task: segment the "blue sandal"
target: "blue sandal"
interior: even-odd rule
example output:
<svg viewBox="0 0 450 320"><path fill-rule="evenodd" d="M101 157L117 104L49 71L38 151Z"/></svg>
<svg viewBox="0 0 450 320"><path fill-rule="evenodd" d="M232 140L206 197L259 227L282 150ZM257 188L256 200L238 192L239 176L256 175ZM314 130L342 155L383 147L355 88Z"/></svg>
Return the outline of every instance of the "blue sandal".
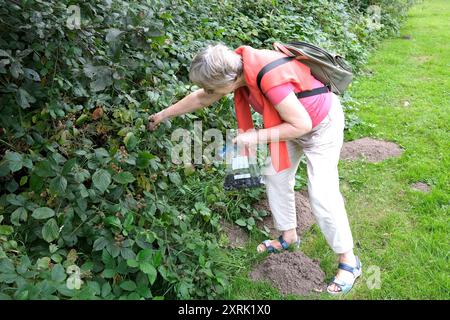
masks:
<svg viewBox="0 0 450 320"><path fill-rule="evenodd" d="M356 255L356 267L353 267L347 264L343 263L339 263L338 268L339 269L347 271L353 274L354 278L354 279L352 283L348 283L344 281L337 279L334 277L328 286L332 285L330 284L335 284L339 289L339 291L330 291L327 287L327 291L329 294L336 295L345 294L349 292L352 288L357 278L361 276L362 274L362 265L358 257Z"/></svg>
<svg viewBox="0 0 450 320"><path fill-rule="evenodd" d="M300 239L299 237L295 243L293 243L289 244L285 241L281 235L280 235L278 239L282 247L282 249L278 249L272 246L271 244L271 240L265 240L260 244L262 244L266 247L265 251L269 253L278 253L285 250L289 250L292 246L295 248L299 248L300 246Z"/></svg>

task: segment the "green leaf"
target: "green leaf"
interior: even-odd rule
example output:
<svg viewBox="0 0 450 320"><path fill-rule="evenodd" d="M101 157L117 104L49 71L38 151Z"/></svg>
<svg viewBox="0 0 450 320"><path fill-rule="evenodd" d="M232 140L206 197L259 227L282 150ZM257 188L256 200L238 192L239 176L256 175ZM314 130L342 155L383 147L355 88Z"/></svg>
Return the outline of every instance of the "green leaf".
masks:
<svg viewBox="0 0 450 320"><path fill-rule="evenodd" d="M28 49L17 51L16 52L16 57L19 58L23 58L27 56L34 51L32 48L26 48Z"/></svg>
<svg viewBox="0 0 450 320"><path fill-rule="evenodd" d="M171 172L173 173L169 173L169 178L171 182L177 185L181 185L182 183L180 175L176 172Z"/></svg>
<svg viewBox="0 0 450 320"><path fill-rule="evenodd" d="M142 262L148 261L152 256L153 255L153 251L150 249L142 249L137 255L137 261Z"/></svg>
<svg viewBox="0 0 450 320"><path fill-rule="evenodd" d="M101 91L113 84L112 75L112 70L108 67L102 66L100 67L94 67L95 69L95 74L94 78L95 80L90 83L90 87L93 92L96 92Z"/></svg>
<svg viewBox="0 0 450 320"><path fill-rule="evenodd" d="M51 164L48 160L45 160L38 162L35 167L35 172L38 176L43 177L52 177L56 175L56 174L52 168Z"/></svg>
<svg viewBox="0 0 450 320"><path fill-rule="evenodd" d="M54 216L55 214L54 210L50 208L46 207L41 207L36 209L35 209L32 214L32 217L36 219L46 219Z"/></svg>
<svg viewBox="0 0 450 320"><path fill-rule="evenodd" d="M135 148L138 142L137 138L136 137L133 132L129 132L124 138L124 140L123 140L127 149L131 151L132 150Z"/></svg>
<svg viewBox="0 0 450 320"><path fill-rule="evenodd" d="M141 296L145 298L151 298L151 292L149 287L147 286L149 285L138 285L136 292Z"/></svg>
<svg viewBox="0 0 450 320"><path fill-rule="evenodd" d="M156 267L159 267L161 264L162 259L162 255L161 251L157 251L153 257L152 258L153 265Z"/></svg>
<svg viewBox="0 0 450 320"><path fill-rule="evenodd" d="M16 179L11 179L10 181L6 183L6 188L9 192L13 193L13 192L17 191L17 190L19 187L18 183L14 180Z"/></svg>
<svg viewBox="0 0 450 320"><path fill-rule="evenodd" d="M90 117L88 114L84 114L80 115L75 122L75 124L78 126L80 126L91 118Z"/></svg>
<svg viewBox="0 0 450 320"><path fill-rule="evenodd" d="M121 229L122 227L121 222L119 218L115 216L109 216L105 218L104 223L107 225L113 226L118 228Z"/></svg>
<svg viewBox="0 0 450 320"><path fill-rule="evenodd" d="M136 162L137 167L141 169L147 168L151 162L149 161L156 157L155 156L148 152L144 151L145 152L140 152L138 155Z"/></svg>
<svg viewBox="0 0 450 320"><path fill-rule="evenodd" d="M102 192L102 193L106 191L111 182L111 176L109 172L103 169L100 169L96 171L92 177L92 180L95 187Z"/></svg>
<svg viewBox="0 0 450 320"><path fill-rule="evenodd" d="M81 183L83 182L90 177L90 174L88 170L84 169L80 169L74 174L74 178L76 182Z"/></svg>
<svg viewBox="0 0 450 320"><path fill-rule="evenodd" d="M121 288L127 291L134 291L136 289L136 285L133 281L129 280L127 281L123 281L120 285Z"/></svg>
<svg viewBox="0 0 450 320"><path fill-rule="evenodd" d="M57 263L60 263L63 259L61 255L57 253L56 253L52 255L51 254L51 259Z"/></svg>
<svg viewBox="0 0 450 320"><path fill-rule="evenodd" d="M127 298L129 300L140 300L141 296L137 293L135 292L133 292L129 294Z"/></svg>
<svg viewBox="0 0 450 320"><path fill-rule="evenodd" d="M52 255L53 254L59 249L57 245L53 244L50 244L49 247L49 251Z"/></svg>
<svg viewBox="0 0 450 320"><path fill-rule="evenodd" d="M115 276L116 272L114 269L106 269L102 272L102 276L105 278L111 278Z"/></svg>
<svg viewBox="0 0 450 320"><path fill-rule="evenodd" d="M30 186L31 190L35 192L39 192L43 187L44 181L44 179L36 174L33 173L30 177Z"/></svg>
<svg viewBox="0 0 450 320"><path fill-rule="evenodd" d="M1 49L0 50L0 56L9 57L11 57L5 50Z"/></svg>
<svg viewBox="0 0 450 320"><path fill-rule="evenodd" d="M167 190L168 188L168 186L166 182L162 181L161 181L157 183L158 187L162 189L163 190Z"/></svg>
<svg viewBox="0 0 450 320"><path fill-rule="evenodd" d="M12 298L8 295L0 292L0 300L12 300Z"/></svg>
<svg viewBox="0 0 450 320"><path fill-rule="evenodd" d="M122 31L118 29L110 28L112 29L108 29L108 34L107 32L105 39L107 43L116 41L116 39L125 31Z"/></svg>
<svg viewBox="0 0 450 320"><path fill-rule="evenodd" d="M19 277L16 273L0 273L0 283L13 283L18 280L18 276Z"/></svg>
<svg viewBox="0 0 450 320"><path fill-rule="evenodd" d="M26 109L30 107L30 103L32 103L36 102L36 99L32 96L24 89L21 88L17 90L16 96L16 100L17 102L21 108Z"/></svg>
<svg viewBox="0 0 450 320"><path fill-rule="evenodd" d="M101 291L100 284L98 282L94 281L89 281L88 280L87 285L95 294L96 295L100 295Z"/></svg>
<svg viewBox="0 0 450 320"><path fill-rule="evenodd" d="M23 68L25 78L26 78L30 80L38 82L41 81L40 75L34 70L32 69L27 68Z"/></svg>
<svg viewBox="0 0 450 320"><path fill-rule="evenodd" d="M92 270L94 266L94 262L90 261L86 261L81 267L82 268L80 268L82 272L89 271L91 271Z"/></svg>
<svg viewBox="0 0 450 320"><path fill-rule="evenodd" d="M15 269L14 265L11 261L11 260L7 258L2 258L4 259L0 259L0 269L2 273L15 273Z"/></svg>
<svg viewBox="0 0 450 320"><path fill-rule="evenodd" d="M130 267L131 267L135 268L139 266L139 264L136 260L132 259L128 259L127 261L127 265Z"/></svg>
<svg viewBox="0 0 450 320"><path fill-rule="evenodd" d="M132 249L128 248L121 248L121 256L125 259L133 259L137 256L136 255L133 251Z"/></svg>
<svg viewBox="0 0 450 320"><path fill-rule="evenodd" d="M20 225L20 221L24 221L24 223L27 219L27 210L23 207L19 207L11 214L11 218L10 219L12 224L16 226L18 226Z"/></svg>
<svg viewBox="0 0 450 320"><path fill-rule="evenodd" d="M76 158L72 158L65 162L65 163L63 167L62 172L61 174L65 176L70 173L72 169L73 169L77 162L77 160Z"/></svg>
<svg viewBox="0 0 450 320"><path fill-rule="evenodd" d="M7 161L1 161L0 164L0 177L4 177L8 175L10 172L10 171Z"/></svg>
<svg viewBox="0 0 450 320"><path fill-rule="evenodd" d="M57 239L59 235L59 228L57 223L55 219L52 218L45 223L42 229L42 235L45 241L49 242L49 243Z"/></svg>
<svg viewBox="0 0 450 320"><path fill-rule="evenodd" d="M21 74L23 74L23 72L22 65L18 62L13 60L12 64L11 62L10 71L11 75L15 78L18 79Z"/></svg>
<svg viewBox="0 0 450 320"><path fill-rule="evenodd" d="M107 150L103 148L98 148L96 149L95 150L95 155L98 160L103 160L101 159L105 158L109 157L109 154Z"/></svg>
<svg viewBox="0 0 450 320"><path fill-rule="evenodd" d="M25 198L21 195L10 194L6 196L6 201L11 204L17 206L24 206L25 204Z"/></svg>
<svg viewBox="0 0 450 320"><path fill-rule="evenodd" d="M50 192L54 194L60 195L64 193L67 187L67 179L62 176L57 176L51 180L49 188Z"/></svg>
<svg viewBox="0 0 450 320"><path fill-rule="evenodd" d="M4 235L7 236L13 233L14 230L12 226L6 225L0 225L0 235Z"/></svg>
<svg viewBox="0 0 450 320"><path fill-rule="evenodd" d="M135 180L134 176L129 172L120 172L113 177L113 180L121 184L126 184L134 182Z"/></svg>
<svg viewBox="0 0 450 320"><path fill-rule="evenodd" d="M130 231L133 226L134 220L134 216L132 212L129 212L125 218L123 225L126 230L129 231Z"/></svg>
<svg viewBox="0 0 450 320"><path fill-rule="evenodd" d="M110 294L112 289L110 284L108 283L110 282L105 282L102 286L101 292L101 296L104 298L105 298Z"/></svg>
<svg viewBox="0 0 450 320"><path fill-rule="evenodd" d="M31 169L33 168L33 163L31 159L29 158L24 158L23 161L23 166L28 168Z"/></svg>
<svg viewBox="0 0 450 320"><path fill-rule="evenodd" d="M157 271L156 269L151 263L147 262L142 262L144 263L140 263L139 268L140 266L141 271L147 274L150 284L152 284L155 282L157 275Z"/></svg>
<svg viewBox="0 0 450 320"><path fill-rule="evenodd" d="M4 158L6 161L11 172L15 172L21 170L23 166L23 159L22 155L16 152L13 152L7 151L4 157Z"/></svg>
<svg viewBox="0 0 450 320"><path fill-rule="evenodd" d="M49 267L50 261L51 261L49 257L41 257L43 258L39 258L36 263L38 269L45 270L47 270Z"/></svg>
<svg viewBox="0 0 450 320"><path fill-rule="evenodd" d="M109 242L106 248L106 249L111 255L114 258L118 257L120 254L120 247L114 243Z"/></svg>
<svg viewBox="0 0 450 320"><path fill-rule="evenodd" d="M103 250L102 253L102 259L101 259L103 263L104 263L106 268L114 268L115 266L115 259L109 254L107 250Z"/></svg>
<svg viewBox="0 0 450 320"><path fill-rule="evenodd" d="M82 184L80 184L79 187L80 194L82 198L87 198L89 195L89 193L85 186Z"/></svg>
<svg viewBox="0 0 450 320"><path fill-rule="evenodd" d="M235 221L237 225L238 224L240 226L246 226L246 221L243 219L239 219Z"/></svg>
<svg viewBox="0 0 450 320"><path fill-rule="evenodd" d="M19 183L20 186L24 186L28 181L28 176L22 176Z"/></svg>
<svg viewBox="0 0 450 320"><path fill-rule="evenodd" d="M59 264L56 264L52 269L51 274L51 278L53 281L60 282L64 281L66 279L66 275L65 270L63 266Z"/></svg>
<svg viewBox="0 0 450 320"><path fill-rule="evenodd" d="M93 247L93 251L99 251L103 249L108 244L108 240L102 236L94 241Z"/></svg>

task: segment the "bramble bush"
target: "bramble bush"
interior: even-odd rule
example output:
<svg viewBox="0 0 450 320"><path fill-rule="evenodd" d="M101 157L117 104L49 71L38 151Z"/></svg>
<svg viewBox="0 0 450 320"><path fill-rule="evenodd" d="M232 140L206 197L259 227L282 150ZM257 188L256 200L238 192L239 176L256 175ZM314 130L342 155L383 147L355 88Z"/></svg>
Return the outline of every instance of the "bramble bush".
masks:
<svg viewBox="0 0 450 320"><path fill-rule="evenodd" d="M260 189L241 194L234 192L225 193L222 188L223 168L215 165L191 166L174 165L170 160L171 127L192 128L194 119L224 131L235 126L231 97L225 97L213 107L163 123L154 133L146 131L147 115L161 110L195 89L188 81L188 68L193 55L207 43L220 41L232 47L248 44L260 48L270 48L273 41L306 40L341 53L358 69L364 64L368 53L381 39L396 32L410 1L354 1L334 0L300 1L262 0L258 1L216 0L205 2L185 0L110 1L0 0L0 299L139 299L218 298L226 290L228 274L222 266L223 255L220 220L224 218L234 220L252 229L259 213L250 206L261 194ZM371 28L371 18L367 12L370 5L380 5L381 11L379 28ZM79 28L72 23L78 7L81 19Z"/></svg>

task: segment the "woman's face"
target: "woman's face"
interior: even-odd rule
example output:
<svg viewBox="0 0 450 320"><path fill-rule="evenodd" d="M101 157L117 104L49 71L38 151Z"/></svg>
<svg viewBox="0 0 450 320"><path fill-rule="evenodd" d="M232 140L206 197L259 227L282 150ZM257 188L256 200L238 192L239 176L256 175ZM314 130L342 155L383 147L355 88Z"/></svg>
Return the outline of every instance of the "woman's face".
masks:
<svg viewBox="0 0 450 320"><path fill-rule="evenodd" d="M233 83L231 84L226 86L220 87L216 87L218 88L206 90L207 93L212 94L217 94L226 95L234 91L235 89L235 83Z"/></svg>
<svg viewBox="0 0 450 320"><path fill-rule="evenodd" d="M212 94L217 94L226 95L230 93L235 91L238 88L242 86L245 86L246 84L243 76L237 78L235 82L226 86L218 87L211 90L205 90L207 93Z"/></svg>

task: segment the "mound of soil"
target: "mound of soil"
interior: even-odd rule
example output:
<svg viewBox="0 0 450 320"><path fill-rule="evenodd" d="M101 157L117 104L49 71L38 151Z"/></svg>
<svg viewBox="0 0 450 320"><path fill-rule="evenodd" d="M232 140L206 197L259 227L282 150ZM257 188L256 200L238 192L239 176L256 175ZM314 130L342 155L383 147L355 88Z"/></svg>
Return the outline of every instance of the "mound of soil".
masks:
<svg viewBox="0 0 450 320"><path fill-rule="evenodd" d="M244 247L248 240L248 235L245 230L244 230L238 226L225 221L221 221L221 225L223 229L223 231L227 236L229 241L228 246L232 248L240 248Z"/></svg>
<svg viewBox="0 0 450 320"><path fill-rule="evenodd" d="M278 254L270 254L267 259L255 267L255 268L250 274L250 279L257 281L268 281L275 287L279 289L282 294L290 294L305 295L326 290L326 285L324 281L325 276L324 272L320 269L319 263L309 258L299 251L293 252L286 251Z"/></svg>
<svg viewBox="0 0 450 320"><path fill-rule="evenodd" d="M428 184L421 182L416 182L411 185L411 188L418 191L426 193L430 192L431 188Z"/></svg>
<svg viewBox="0 0 450 320"><path fill-rule="evenodd" d="M396 143L372 139L368 137L344 143L341 151L340 158L343 160L352 160L363 159L369 162L376 163L392 157L397 157L401 155L403 151Z"/></svg>
<svg viewBox="0 0 450 320"><path fill-rule="evenodd" d="M296 192L295 198L296 202L297 226L297 232L300 236L305 232L310 229L313 224L315 223L315 219L312 214L308 196L307 191L302 191L300 192ZM270 231L270 235L277 238L281 233L274 226L272 214L264 218L263 221L258 221L257 226L263 230L263 226L268 227ZM254 205L256 209L261 210L263 209L269 212L271 212L267 199L264 199Z"/></svg>

